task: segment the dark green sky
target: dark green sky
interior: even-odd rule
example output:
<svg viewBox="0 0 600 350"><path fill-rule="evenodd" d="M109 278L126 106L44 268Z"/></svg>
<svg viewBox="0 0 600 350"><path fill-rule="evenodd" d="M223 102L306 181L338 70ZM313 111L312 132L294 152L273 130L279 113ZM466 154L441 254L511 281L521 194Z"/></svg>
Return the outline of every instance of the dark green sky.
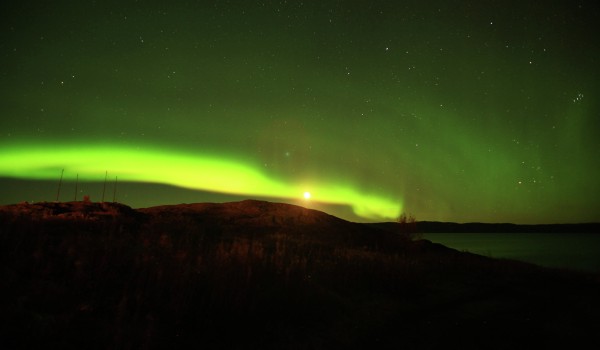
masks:
<svg viewBox="0 0 600 350"><path fill-rule="evenodd" d="M318 207L320 188L345 187L321 198L323 202L348 204L372 196L392 202L421 220L539 223L600 221L599 72L599 9L594 1L322 1L44 1L3 5L0 40L0 158L0 199L4 204L25 200L53 200L61 168L71 182L76 173L94 173L103 179L105 170L123 180L118 197L133 206L255 197L295 202L298 198L273 195L304 186L314 197L306 205ZM125 168L106 169L90 149L98 145L111 145L102 149L116 158L141 157L126 150L136 149L149 154L161 149L175 157L181 154L213 157L248 167L283 186L263 191L240 190L237 197L211 194L205 191L224 192L222 188L204 188L201 193L155 185L140 186L141 176L128 178ZM165 157L135 164L148 173L172 167L188 180L198 176L187 167L177 168ZM81 151L68 165L62 152L41 163L35 149L53 150L58 145ZM373 219L375 215L361 215L335 206L329 212L352 219ZM223 170L202 165L201 172L218 173ZM149 177L143 182L166 182L161 178ZM187 183L171 181L173 185L190 187Z"/></svg>

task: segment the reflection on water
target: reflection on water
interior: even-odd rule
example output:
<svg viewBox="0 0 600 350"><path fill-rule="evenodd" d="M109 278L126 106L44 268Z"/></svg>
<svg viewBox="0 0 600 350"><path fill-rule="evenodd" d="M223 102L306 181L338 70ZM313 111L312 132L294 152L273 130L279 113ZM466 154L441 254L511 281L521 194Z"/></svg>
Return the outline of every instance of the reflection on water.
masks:
<svg viewBox="0 0 600 350"><path fill-rule="evenodd" d="M584 270L589 271L600 272L600 234L562 233L428 233L423 235L423 238L459 250L499 258L506 258L529 262L544 266Z"/></svg>

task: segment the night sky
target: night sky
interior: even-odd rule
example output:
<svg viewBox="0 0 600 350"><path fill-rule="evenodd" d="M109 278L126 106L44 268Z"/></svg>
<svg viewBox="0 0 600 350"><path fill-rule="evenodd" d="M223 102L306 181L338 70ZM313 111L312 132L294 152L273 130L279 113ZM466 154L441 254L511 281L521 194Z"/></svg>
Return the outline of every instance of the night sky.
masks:
<svg viewBox="0 0 600 350"><path fill-rule="evenodd" d="M79 201L87 193L93 201L101 200L104 177L108 171L106 200L112 200L114 181L118 177L117 200L133 207L253 198L300 204L356 221L392 220L402 212L413 214L418 220L543 223L600 221L600 67L600 13L596 1L156 1L4 1L0 7L0 204L56 199L58 180L65 169L60 201L73 200L77 176Z"/></svg>

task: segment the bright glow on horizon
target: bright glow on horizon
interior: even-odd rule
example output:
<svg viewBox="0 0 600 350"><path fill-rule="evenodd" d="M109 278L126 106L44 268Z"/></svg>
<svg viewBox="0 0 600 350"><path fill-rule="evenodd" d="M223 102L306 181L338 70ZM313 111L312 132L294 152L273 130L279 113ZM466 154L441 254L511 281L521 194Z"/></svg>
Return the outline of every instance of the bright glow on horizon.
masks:
<svg viewBox="0 0 600 350"><path fill-rule="evenodd" d="M305 199L310 199L311 193L301 189L300 185L269 177L256 167L229 158L146 148L142 149L100 145L77 145L68 146L38 145L4 148L0 153L0 176L28 179L56 179L61 169L64 169L64 180L74 180L78 173L80 178L96 181L103 181L107 169L109 173L118 175L120 181L155 183L159 183L193 189L232 194L291 199L296 198L298 192L303 193ZM401 212L400 202L378 196L361 193L352 187L340 185L331 181L310 184L312 188L319 193L319 201L324 203L349 205L357 216L369 219L395 219Z"/></svg>

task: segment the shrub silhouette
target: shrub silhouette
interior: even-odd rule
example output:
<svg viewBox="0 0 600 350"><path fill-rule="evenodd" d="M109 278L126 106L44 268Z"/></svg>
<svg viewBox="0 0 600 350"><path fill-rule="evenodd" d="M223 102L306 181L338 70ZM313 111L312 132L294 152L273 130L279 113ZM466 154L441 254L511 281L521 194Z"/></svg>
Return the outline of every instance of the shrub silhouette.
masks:
<svg viewBox="0 0 600 350"><path fill-rule="evenodd" d="M398 225L398 230L400 234L404 236L410 240L416 240L422 238L422 234L418 232L417 227L417 223L416 219L412 214L408 215L406 213L402 213L396 221Z"/></svg>

